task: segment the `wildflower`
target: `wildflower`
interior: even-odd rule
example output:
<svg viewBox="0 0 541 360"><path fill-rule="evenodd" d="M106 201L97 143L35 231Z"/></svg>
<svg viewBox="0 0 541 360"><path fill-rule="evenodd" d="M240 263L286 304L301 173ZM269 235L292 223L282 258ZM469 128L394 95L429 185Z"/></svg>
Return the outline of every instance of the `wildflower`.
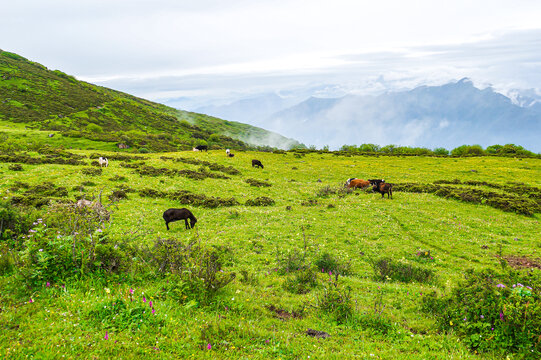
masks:
<svg viewBox="0 0 541 360"><path fill-rule="evenodd" d="M36 222L41 223L42 221L42 219L40 218L36 220L38 221Z"/></svg>
<svg viewBox="0 0 541 360"><path fill-rule="evenodd" d="M35 301L31 298L30 297L29 303L33 303Z"/></svg>
<svg viewBox="0 0 541 360"><path fill-rule="evenodd" d="M463 320L463 321L467 321L467 320L466 316Z"/></svg>
<svg viewBox="0 0 541 360"><path fill-rule="evenodd" d="M503 322L504 319L504 315L503 312L500 312L500 318Z"/></svg>
<svg viewBox="0 0 541 360"><path fill-rule="evenodd" d="M43 252L43 249L40 249L37 251L42 252Z"/></svg>
<svg viewBox="0 0 541 360"><path fill-rule="evenodd" d="M329 276L332 276L332 271L329 271Z"/></svg>
<svg viewBox="0 0 541 360"><path fill-rule="evenodd" d="M527 289L532 290L532 288L530 286L526 286Z"/></svg>
<svg viewBox="0 0 541 360"><path fill-rule="evenodd" d="M152 301L149 301L149 305L152 309Z"/></svg>
<svg viewBox="0 0 541 360"><path fill-rule="evenodd" d="M484 315L480 315L480 318L483 319L484 319Z"/></svg>
<svg viewBox="0 0 541 360"><path fill-rule="evenodd" d="M50 287L50 282L47 282L46 285L46 287Z"/></svg>
<svg viewBox="0 0 541 360"><path fill-rule="evenodd" d="M105 291L108 295L110 293L110 289L108 288L104 288Z"/></svg>
<svg viewBox="0 0 541 360"><path fill-rule="evenodd" d="M207 343L207 348L209 351L212 347L210 343L208 345Z"/></svg>
<svg viewBox="0 0 541 360"><path fill-rule="evenodd" d="M500 288L504 288L507 287L503 284L497 284L496 287Z"/></svg>
<svg viewBox="0 0 541 360"><path fill-rule="evenodd" d="M453 324L453 322L451 320L450 323L451 327Z"/></svg>
<svg viewBox="0 0 541 360"><path fill-rule="evenodd" d="M155 310L156 309L152 308L152 314L155 314Z"/></svg>
<svg viewBox="0 0 541 360"><path fill-rule="evenodd" d="M146 299L144 295L143 298L143 302L146 302Z"/></svg>
<svg viewBox="0 0 541 360"><path fill-rule="evenodd" d="M29 232L32 233L36 233L37 231L33 229L30 229Z"/></svg>
<svg viewBox="0 0 541 360"><path fill-rule="evenodd" d="M129 290L130 294L133 294L134 292L134 291L131 287Z"/></svg>
<svg viewBox="0 0 541 360"><path fill-rule="evenodd" d="M429 255L428 254L428 252L425 252L425 256Z"/></svg>
<svg viewBox="0 0 541 360"><path fill-rule="evenodd" d="M104 340L108 340L109 338L107 330L104 337Z"/></svg>

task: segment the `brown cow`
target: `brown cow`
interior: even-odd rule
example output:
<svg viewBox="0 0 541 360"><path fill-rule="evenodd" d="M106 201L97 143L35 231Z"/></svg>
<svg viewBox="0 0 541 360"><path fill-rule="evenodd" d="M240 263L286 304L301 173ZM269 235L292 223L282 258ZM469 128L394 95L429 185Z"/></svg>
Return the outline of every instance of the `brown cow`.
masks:
<svg viewBox="0 0 541 360"><path fill-rule="evenodd" d="M362 179L353 179L347 184L347 188L349 189L353 188L354 189L361 188L365 188L369 186L371 184L367 181Z"/></svg>
<svg viewBox="0 0 541 360"><path fill-rule="evenodd" d="M392 199L392 184L388 183L381 182L378 184L373 186L373 191L375 192L379 192L382 196L383 199L386 192L387 194L389 196L387 197Z"/></svg>

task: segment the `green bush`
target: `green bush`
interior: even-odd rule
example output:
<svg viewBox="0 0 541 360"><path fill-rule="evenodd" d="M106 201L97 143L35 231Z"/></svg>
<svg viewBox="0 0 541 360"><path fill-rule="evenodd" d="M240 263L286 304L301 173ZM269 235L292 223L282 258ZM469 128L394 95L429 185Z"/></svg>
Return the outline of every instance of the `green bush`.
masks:
<svg viewBox="0 0 541 360"><path fill-rule="evenodd" d="M374 272L374 277L376 281L398 281L406 283L412 282L429 283L435 279L435 274L433 270L423 268L416 265L395 261L389 258L383 258L376 261L372 264Z"/></svg>
<svg viewBox="0 0 541 360"><path fill-rule="evenodd" d="M144 154L149 153L151 152L147 149L143 147L138 149L138 153Z"/></svg>
<svg viewBox="0 0 541 360"><path fill-rule="evenodd" d="M86 321L93 327L100 327L105 329L122 330L129 330L134 331L144 327L158 328L166 323L161 318L157 316L154 307L150 301L143 297L135 299L135 301L125 302L121 299L115 299L97 304L86 316ZM133 295L130 295L133 301Z"/></svg>
<svg viewBox="0 0 541 360"><path fill-rule="evenodd" d="M317 273L314 269L310 268L305 268L295 272L292 277L289 277L284 283L284 288L288 291L295 294L305 294L311 291L315 287L317 286Z"/></svg>
<svg viewBox="0 0 541 360"><path fill-rule="evenodd" d="M340 324L349 321L354 315L354 306L353 299L351 294L352 290L349 286L345 287L338 284L338 279L334 280L330 276L327 284L325 284L323 291L317 295L316 302L319 309L332 316L336 322Z"/></svg>
<svg viewBox="0 0 541 360"><path fill-rule="evenodd" d="M541 357L541 342L538 337L541 332L541 272L537 270L531 270L527 272L511 271L503 274L499 274L492 270L485 270L478 272L470 269L465 275L464 280L447 295L439 296L434 292L423 297L422 302L422 308L435 316L440 329L447 331L453 331L461 336L471 349L483 352L508 353L518 353L520 358L536 359Z"/></svg>
<svg viewBox="0 0 541 360"><path fill-rule="evenodd" d="M247 206L271 206L275 204L275 201L272 199L271 198L262 196L263 197L258 197L254 199L248 199L245 204Z"/></svg>
<svg viewBox="0 0 541 360"><path fill-rule="evenodd" d="M334 256L327 252L323 252L315 261L317 268L326 273L330 272L334 274L345 275L349 275L352 273L351 268L351 262L344 263L338 256Z"/></svg>

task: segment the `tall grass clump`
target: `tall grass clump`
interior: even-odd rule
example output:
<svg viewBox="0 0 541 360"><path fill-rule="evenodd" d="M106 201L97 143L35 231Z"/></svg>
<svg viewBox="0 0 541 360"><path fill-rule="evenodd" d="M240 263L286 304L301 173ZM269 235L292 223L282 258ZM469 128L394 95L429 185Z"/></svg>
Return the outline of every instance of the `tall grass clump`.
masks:
<svg viewBox="0 0 541 360"><path fill-rule="evenodd" d="M393 260L389 258L381 258L381 259L374 261L372 265L374 272L374 279L377 281L397 281L407 283L413 282L428 283L432 282L436 276L433 270L428 269L415 265Z"/></svg>

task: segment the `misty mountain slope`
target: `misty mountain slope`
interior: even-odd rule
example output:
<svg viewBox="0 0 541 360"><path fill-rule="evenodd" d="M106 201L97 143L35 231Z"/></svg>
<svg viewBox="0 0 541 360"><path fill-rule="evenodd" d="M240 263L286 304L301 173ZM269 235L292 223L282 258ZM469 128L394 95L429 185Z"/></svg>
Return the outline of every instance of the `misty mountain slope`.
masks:
<svg viewBox="0 0 541 360"><path fill-rule="evenodd" d="M6 125L20 123L32 128L50 131L58 131L64 136L74 138L82 138L110 143L111 147L116 143L123 143L132 148L142 148L154 151L174 151L180 149L189 149L194 145L203 141L217 147L246 148L253 148L257 145L281 146L288 147L298 145L296 141L254 126L232 121L228 121L201 114L183 111L117 91L81 81L58 70L52 71L40 64L28 60L20 55L0 50L0 121Z"/></svg>
<svg viewBox="0 0 541 360"><path fill-rule="evenodd" d="M390 93L377 96L347 96L337 99L322 99L312 98L291 108L279 112L269 117L266 124L266 128L297 138L307 144L326 145L337 148L344 144L374 143L383 145L392 144L415 146L452 148L464 144L479 144L485 146L495 144L516 143L534 151L541 151L539 136L541 132L541 112L537 106L523 107L516 105L508 98L488 88L483 90L475 88L470 81L464 79L458 82L446 84L442 86L422 86L409 91Z"/></svg>

